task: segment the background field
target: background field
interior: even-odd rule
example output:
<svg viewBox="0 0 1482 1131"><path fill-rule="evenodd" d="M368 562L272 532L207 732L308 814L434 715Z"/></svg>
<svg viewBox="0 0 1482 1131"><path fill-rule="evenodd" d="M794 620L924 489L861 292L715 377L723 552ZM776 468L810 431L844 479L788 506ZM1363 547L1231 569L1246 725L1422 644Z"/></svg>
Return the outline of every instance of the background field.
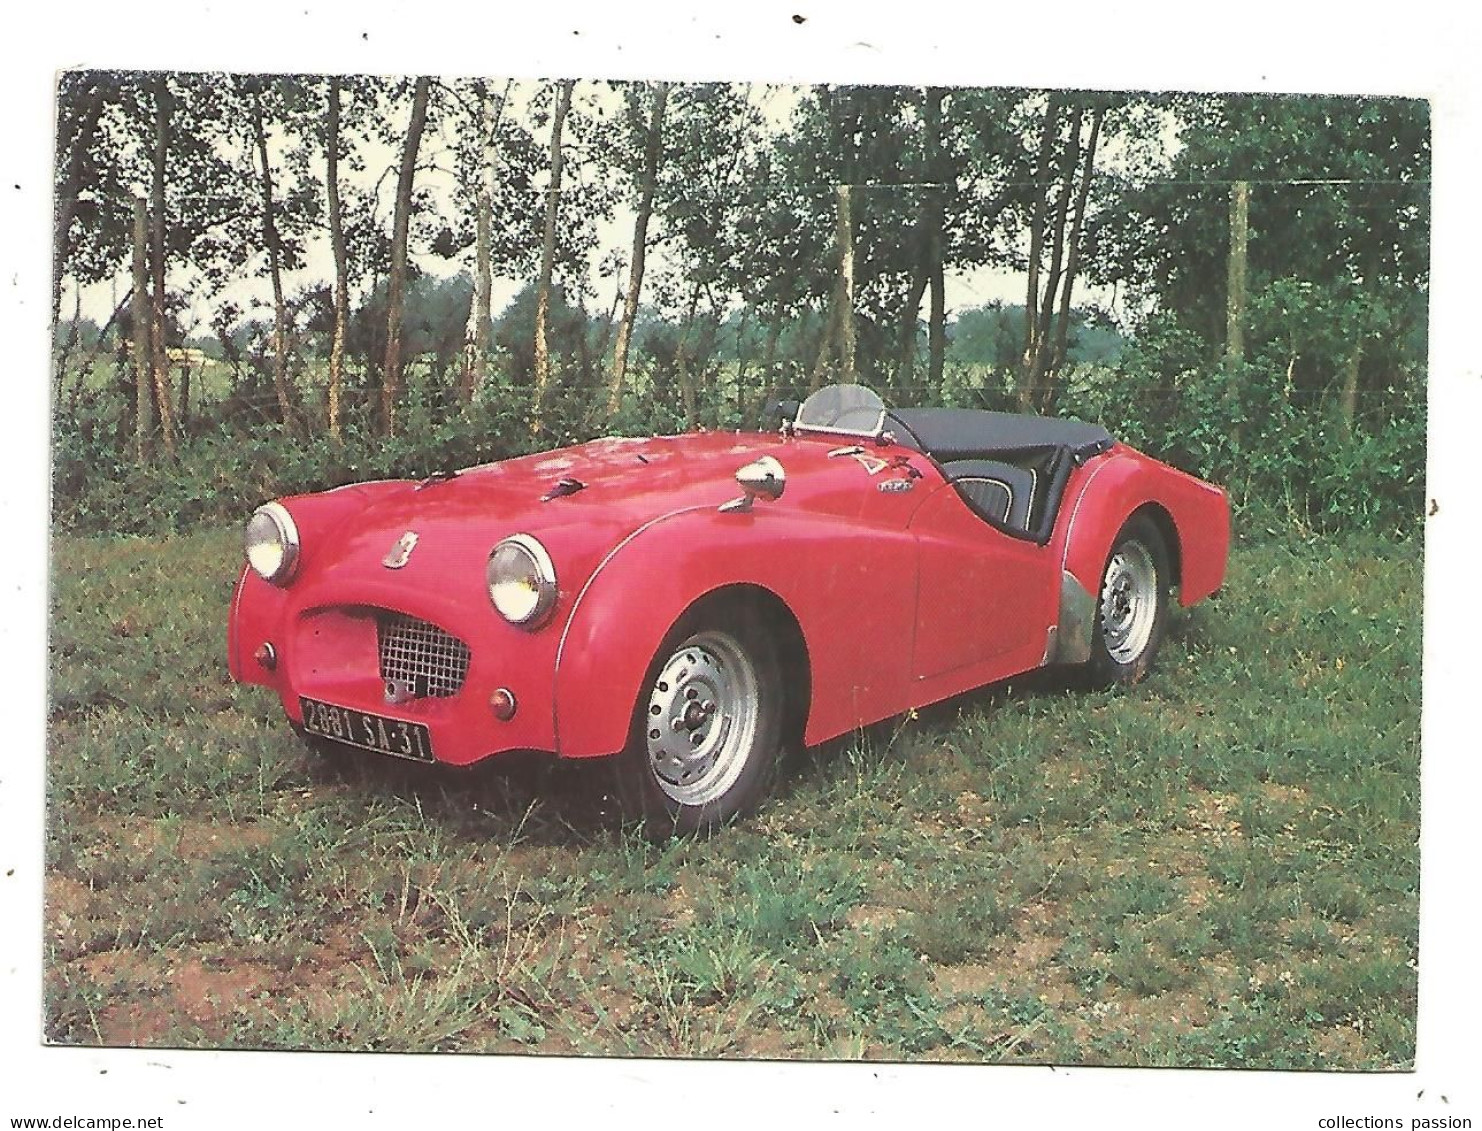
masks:
<svg viewBox="0 0 1482 1131"><path fill-rule="evenodd" d="M223 660L225 612L239 552L237 530L212 528L144 540L58 534L53 545L45 1031L51 1041L151 1045L906 1059L1369 1069L1408 1067L1414 1055L1418 889L1421 558L1417 543L1356 535L1327 539L1269 534L1237 542L1225 597L1178 618L1151 680L1128 692L1086 693L1049 674L988 690L805 755L763 813L714 839L651 847L611 815L608 769L538 760L444 774L352 757L325 759L299 744L267 692L230 685Z"/></svg>

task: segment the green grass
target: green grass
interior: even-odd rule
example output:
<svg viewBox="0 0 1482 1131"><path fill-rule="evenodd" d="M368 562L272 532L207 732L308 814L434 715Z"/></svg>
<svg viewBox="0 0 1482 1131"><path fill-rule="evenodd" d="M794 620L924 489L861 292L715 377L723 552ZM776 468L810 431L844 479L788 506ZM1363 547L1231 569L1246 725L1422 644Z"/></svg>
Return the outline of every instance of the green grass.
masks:
<svg viewBox="0 0 1482 1131"><path fill-rule="evenodd" d="M55 538L51 628L46 1033L53 1042L232 1047L493 1051L1373 1069L1409 1066L1415 1041L1421 572L1417 546L1362 539L1238 545L1224 596L1177 619L1152 677L1131 691L1079 692L1053 674L1023 678L806 754L762 813L714 838L655 846L615 822L607 767L527 759L456 774L315 754L298 744L268 693L230 684L223 661L225 615L238 552L235 530L150 539Z"/></svg>

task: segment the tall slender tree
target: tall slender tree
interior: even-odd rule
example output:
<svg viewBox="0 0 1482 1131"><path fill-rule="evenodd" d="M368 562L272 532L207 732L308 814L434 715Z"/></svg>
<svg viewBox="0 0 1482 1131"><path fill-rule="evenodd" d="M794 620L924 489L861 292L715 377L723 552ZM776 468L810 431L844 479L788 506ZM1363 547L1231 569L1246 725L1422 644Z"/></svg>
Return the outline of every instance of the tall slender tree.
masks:
<svg viewBox="0 0 1482 1131"><path fill-rule="evenodd" d="M330 435L336 442L342 438L341 409L345 344L349 318L349 267L340 188L340 163L342 143L342 79L337 74L328 78L325 152L327 219L335 274L333 284L333 316L327 392L327 422Z"/></svg>
<svg viewBox="0 0 1482 1131"><path fill-rule="evenodd" d="M283 252L279 236L279 201L275 194L273 163L269 150L264 102L264 85L267 80L262 76L238 76L236 80L239 93L246 105L252 142L256 154L260 191L260 216L262 245L266 254L273 304L273 327L271 338L273 353L273 381L280 421L291 431L297 431L297 426L289 384L288 359L289 316L283 288Z"/></svg>
<svg viewBox="0 0 1482 1131"><path fill-rule="evenodd" d="M637 181L637 196L629 273L622 315L617 329L607 406L610 416L618 411L627 370L629 349L641 297L648 241L648 231L653 209L663 148L663 123L670 87L665 83L654 83L651 89L649 109L646 120L642 113L642 103L637 91L633 92L629 106L636 134L641 128L643 140L643 162Z"/></svg>
<svg viewBox="0 0 1482 1131"><path fill-rule="evenodd" d="M386 436L394 434L395 407L402 372L402 318L406 287L409 233L417 159L427 118L431 79L423 75L414 81L409 123L401 157L395 205L387 287L385 357L382 376L381 407L381 429Z"/></svg>
<svg viewBox="0 0 1482 1131"><path fill-rule="evenodd" d="M173 458L175 452L174 415L169 387L166 334L167 222L166 184L170 142L172 98L168 74L161 72L154 78L154 142L151 187L151 264L152 286L150 317L151 364L157 416L161 426L163 443L168 455Z"/></svg>
<svg viewBox="0 0 1482 1131"><path fill-rule="evenodd" d="M559 216L563 159L562 130L571 105L574 80L563 80L557 84L555 107L552 117L549 153L550 182L547 192L545 219L543 229L540 273L537 285L534 333L534 381L532 425L537 434L542 426L545 395L551 380L551 364L548 337L552 280L557 248L557 221Z"/></svg>

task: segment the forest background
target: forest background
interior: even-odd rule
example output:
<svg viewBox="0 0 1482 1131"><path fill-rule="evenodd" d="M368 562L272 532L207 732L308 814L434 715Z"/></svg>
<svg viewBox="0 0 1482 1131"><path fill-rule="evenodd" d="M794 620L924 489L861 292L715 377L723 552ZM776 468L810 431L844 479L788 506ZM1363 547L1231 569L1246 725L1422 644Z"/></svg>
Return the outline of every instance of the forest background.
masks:
<svg viewBox="0 0 1482 1131"><path fill-rule="evenodd" d="M77 531L152 532L240 514L262 498L376 476L430 473L599 434L763 425L766 405L837 380L863 380L896 404L955 404L1080 416L1183 468L1229 486L1239 515L1280 530L1415 535L1423 507L1431 118L1423 100L914 87L389 78L71 71L58 86L54 276L54 518Z"/></svg>

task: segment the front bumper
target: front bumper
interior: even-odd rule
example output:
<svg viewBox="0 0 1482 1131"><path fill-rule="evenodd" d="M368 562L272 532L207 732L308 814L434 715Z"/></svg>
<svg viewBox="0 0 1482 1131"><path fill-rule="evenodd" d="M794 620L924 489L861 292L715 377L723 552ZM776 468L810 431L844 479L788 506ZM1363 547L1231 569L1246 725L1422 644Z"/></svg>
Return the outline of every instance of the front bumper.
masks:
<svg viewBox="0 0 1482 1131"><path fill-rule="evenodd" d="M426 726L435 762L463 766L499 753L517 750L555 751L553 697L557 625L530 633L503 622L480 591L461 592L454 588L428 594L373 579L360 584L338 584L333 595L320 588L281 591L245 569L234 596L228 635L229 663L234 679L274 689L289 720L303 727L302 697L380 717ZM427 623L466 645L466 673L459 678L419 677L394 660L389 681L382 638L387 618L396 615ZM507 720L496 716L493 699L501 690L514 699L515 711ZM428 661L439 673L448 667L444 657Z"/></svg>

